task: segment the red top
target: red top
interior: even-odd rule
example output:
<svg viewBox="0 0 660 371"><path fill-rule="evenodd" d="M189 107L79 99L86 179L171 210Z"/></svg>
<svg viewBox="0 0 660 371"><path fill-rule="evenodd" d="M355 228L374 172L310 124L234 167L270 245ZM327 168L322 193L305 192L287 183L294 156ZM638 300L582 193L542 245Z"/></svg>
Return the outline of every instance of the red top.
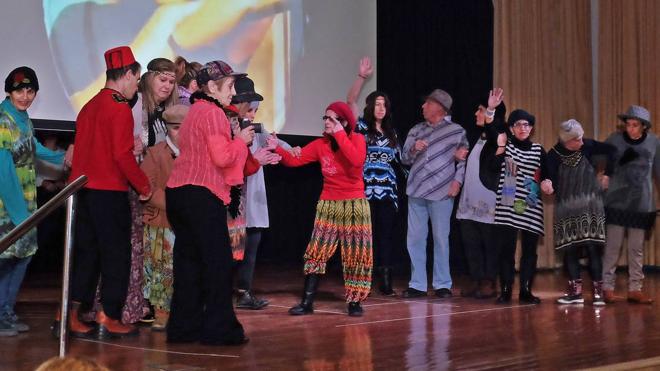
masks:
<svg viewBox="0 0 660 371"><path fill-rule="evenodd" d="M150 185L148 179L138 166L133 153L134 145L133 130L134 124L130 106L125 98L119 92L105 87L83 107L77 117L72 168L69 180L72 181L81 175L86 175L89 180L85 187L90 189L120 191L128 191L129 182L141 195L148 195L150 191Z"/></svg>
<svg viewBox="0 0 660 371"><path fill-rule="evenodd" d="M167 183L167 187L172 188L188 185L195 185L207 188L227 205L230 203L230 186L243 184L244 178L244 171L249 172L246 165L249 150L244 141L237 139L231 140L230 124L223 110L213 103L199 99L192 105L181 126L179 133L178 144L180 155L176 158L171 175Z"/></svg>
<svg viewBox="0 0 660 371"><path fill-rule="evenodd" d="M348 137L344 131L340 131L333 134L339 146L339 151L332 152L330 139L325 137L317 139L302 148L301 156L296 158L281 147L276 147L276 152L282 156L282 163L286 166L299 166L318 161L321 165L321 169L324 181L320 200L341 200L361 198L365 198L363 175L363 168L366 157L366 143L362 134L352 133Z"/></svg>

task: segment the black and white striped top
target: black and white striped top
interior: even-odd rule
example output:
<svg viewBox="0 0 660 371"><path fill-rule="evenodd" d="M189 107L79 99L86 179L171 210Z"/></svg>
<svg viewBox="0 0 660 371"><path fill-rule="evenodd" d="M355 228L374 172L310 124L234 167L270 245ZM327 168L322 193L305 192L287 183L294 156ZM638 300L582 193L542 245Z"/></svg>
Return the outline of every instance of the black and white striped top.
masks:
<svg viewBox="0 0 660 371"><path fill-rule="evenodd" d="M504 183L506 162L502 161L502 169L500 176L497 194L495 212L495 224L505 225L532 232L544 236L543 206L540 189L540 183L545 160L545 151L539 143L531 143L531 147L528 143L523 142L516 146L510 140L506 145L505 157L511 157L517 166L516 185L514 206L502 205L502 190ZM536 204L531 200L536 198ZM529 179L526 185L525 178Z"/></svg>

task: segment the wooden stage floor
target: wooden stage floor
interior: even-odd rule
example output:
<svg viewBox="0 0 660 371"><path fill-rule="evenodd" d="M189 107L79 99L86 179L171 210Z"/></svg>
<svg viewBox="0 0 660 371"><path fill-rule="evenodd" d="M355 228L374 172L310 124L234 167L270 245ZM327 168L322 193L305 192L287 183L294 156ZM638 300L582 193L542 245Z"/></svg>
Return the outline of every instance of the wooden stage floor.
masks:
<svg viewBox="0 0 660 371"><path fill-rule="evenodd" d="M558 305L553 302L562 292L566 283L560 273L548 272L538 273L535 293L543 299L542 305L519 305L515 297L512 305L498 306L493 301L462 298L442 299L433 297L410 300L373 294L365 303L365 315L359 319L346 316L339 271L330 272L322 281L315 314L301 317L288 316L287 309L298 302L302 286L300 268L258 267L257 294L271 300L271 305L262 311L237 311L251 341L242 347L214 347L195 344L166 344L164 333L157 333L143 327L139 336L131 339L104 341L71 339L67 354L88 357L114 370L398 370L569 369L599 367L606 369L660 369L660 304L643 306L620 303L599 308L591 305L589 294L584 305ZM43 361L58 354L58 342L51 337L49 329L59 294L55 278L30 278L21 293L17 307L20 317L32 327L31 331L12 338L0 338L0 370L32 370ZM660 299L660 273L649 273L646 282L646 290ZM398 293L406 286L405 278L400 276L396 283ZM618 285L625 288L623 278Z"/></svg>

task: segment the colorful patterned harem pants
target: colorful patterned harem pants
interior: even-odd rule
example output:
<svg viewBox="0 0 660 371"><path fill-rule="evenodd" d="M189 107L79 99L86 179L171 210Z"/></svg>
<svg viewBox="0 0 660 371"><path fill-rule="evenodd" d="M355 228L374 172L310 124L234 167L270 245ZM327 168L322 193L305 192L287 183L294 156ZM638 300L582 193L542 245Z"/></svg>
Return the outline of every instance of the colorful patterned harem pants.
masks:
<svg viewBox="0 0 660 371"><path fill-rule="evenodd" d="M324 274L327 262L336 250L337 246L341 243L341 252L346 302L358 302L366 299L370 290L373 264L371 223L369 203L365 198L360 199L340 200L322 200L318 201L313 232L304 256L305 261L304 274Z"/></svg>

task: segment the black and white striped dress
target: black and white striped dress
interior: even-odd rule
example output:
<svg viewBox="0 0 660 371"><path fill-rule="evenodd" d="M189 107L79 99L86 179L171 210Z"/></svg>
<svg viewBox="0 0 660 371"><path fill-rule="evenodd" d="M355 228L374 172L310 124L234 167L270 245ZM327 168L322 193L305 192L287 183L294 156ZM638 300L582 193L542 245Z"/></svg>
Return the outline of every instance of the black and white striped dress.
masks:
<svg viewBox="0 0 660 371"><path fill-rule="evenodd" d="M514 206L502 205L502 191L504 183L506 162L503 160L498 188L496 202L494 224L505 225L524 230L544 236L543 207L540 191L541 159L545 154L543 147L537 143L532 143L529 149L520 148L509 141L506 146L505 157L511 157L517 166L516 185ZM533 192L538 194L537 201L535 205L528 203L528 195ZM525 178L529 178L527 186L525 183ZM530 185L530 181L534 182Z"/></svg>

